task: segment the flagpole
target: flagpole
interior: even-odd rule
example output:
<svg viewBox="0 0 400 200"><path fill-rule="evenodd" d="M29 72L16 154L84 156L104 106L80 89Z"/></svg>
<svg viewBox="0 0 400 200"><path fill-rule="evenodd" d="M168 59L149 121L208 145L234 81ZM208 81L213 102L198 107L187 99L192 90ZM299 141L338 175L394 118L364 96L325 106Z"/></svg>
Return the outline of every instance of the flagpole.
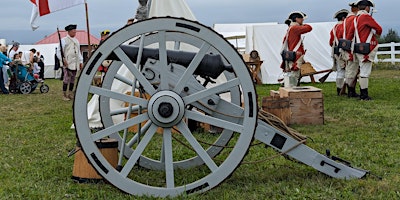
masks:
<svg viewBox="0 0 400 200"><path fill-rule="evenodd" d="M85 4L86 20L87 31L88 43L88 57L90 57L92 52L92 48L90 38L90 33L89 22L88 7L87 1L85 0Z"/></svg>

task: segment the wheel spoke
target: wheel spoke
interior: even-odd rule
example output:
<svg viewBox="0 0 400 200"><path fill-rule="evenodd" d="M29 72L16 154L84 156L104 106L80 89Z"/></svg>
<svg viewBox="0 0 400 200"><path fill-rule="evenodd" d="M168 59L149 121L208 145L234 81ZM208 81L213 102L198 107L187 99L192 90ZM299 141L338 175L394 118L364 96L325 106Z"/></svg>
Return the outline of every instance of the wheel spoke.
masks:
<svg viewBox="0 0 400 200"><path fill-rule="evenodd" d="M121 172L121 175L126 178L140 157L147 146L150 142L152 138L155 134L157 130L158 127L156 125L152 124L149 129L146 133L141 141L127 162L124 166Z"/></svg>
<svg viewBox="0 0 400 200"><path fill-rule="evenodd" d="M165 168L166 178L167 188L174 188L174 176L173 161L172 142L172 137L171 128L164 128L163 139L163 149L164 153L163 153Z"/></svg>
<svg viewBox="0 0 400 200"><path fill-rule="evenodd" d="M165 90L169 89L168 83L167 70L168 63L167 58L166 36L166 32L165 31L161 31L158 33L159 43L159 58L161 65L160 72L161 76L161 80L160 85L161 90Z"/></svg>
<svg viewBox="0 0 400 200"><path fill-rule="evenodd" d="M125 114L127 113L129 109L128 107L123 107L125 108L115 109L111 111L110 112L110 116L120 115L121 114ZM130 107L131 111L137 111L139 110L139 106L138 105L134 105L136 106L132 106L131 109Z"/></svg>
<svg viewBox="0 0 400 200"><path fill-rule="evenodd" d="M188 67L178 82L175 88L174 89L175 92L179 94L187 84L186 84L189 79L193 74L210 48L210 46L209 44L204 42L198 53L197 53Z"/></svg>
<svg viewBox="0 0 400 200"><path fill-rule="evenodd" d="M147 113L144 114L140 115L139 115L133 118L127 120L123 122L107 128L95 133L96 134L92 134L92 140L95 141L111 135L112 134L130 127L136 124L142 123L143 122L149 119Z"/></svg>
<svg viewBox="0 0 400 200"><path fill-rule="evenodd" d="M188 96L183 98L183 102L184 101L186 105L190 104L199 100L215 94L218 94L227 91L232 88L240 85L240 80L237 78L231 80L217 86L203 90Z"/></svg>
<svg viewBox="0 0 400 200"><path fill-rule="evenodd" d="M116 79L126 84L126 85L133 86L133 84L134 84L132 80L125 77L119 74L116 74L115 76L115 80Z"/></svg>
<svg viewBox="0 0 400 200"><path fill-rule="evenodd" d="M241 125L227 121L217 118L210 116L208 116L198 112L188 110L187 109L185 113L187 118L192 119L196 121L206 123L214 126L241 133L244 131L244 127Z"/></svg>
<svg viewBox="0 0 400 200"><path fill-rule="evenodd" d="M197 154L204 162L212 172L216 171L218 168L218 167L203 147L200 145L187 126L184 122L182 122L177 125L177 126L180 131L196 152Z"/></svg>
<svg viewBox="0 0 400 200"><path fill-rule="evenodd" d="M137 132L127 144L127 145L130 149L137 141L138 143L139 138L139 134ZM151 120L148 120L145 125L141 128L141 133L147 132L151 125L152 124Z"/></svg>
<svg viewBox="0 0 400 200"><path fill-rule="evenodd" d="M89 89L89 92L94 94L98 94L99 96L108 97L112 99L120 100L124 102L133 103L131 104L139 105L143 107L147 107L148 102L149 101L145 99L127 95L112 91L113 90L104 89L99 87L93 86L92 85Z"/></svg>
<svg viewBox="0 0 400 200"><path fill-rule="evenodd" d="M121 60L131 72L140 83L148 94L152 95L156 92L153 86L148 81L144 76L135 66L135 65L120 47L119 47L115 49L114 52Z"/></svg>

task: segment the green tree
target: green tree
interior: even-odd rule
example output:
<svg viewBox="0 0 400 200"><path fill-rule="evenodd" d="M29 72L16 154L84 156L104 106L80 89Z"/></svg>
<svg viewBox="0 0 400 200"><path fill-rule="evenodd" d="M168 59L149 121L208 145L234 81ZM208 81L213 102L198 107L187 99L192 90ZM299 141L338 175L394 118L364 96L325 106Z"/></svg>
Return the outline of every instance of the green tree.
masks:
<svg viewBox="0 0 400 200"><path fill-rule="evenodd" d="M394 42L396 43L400 42L400 38L398 34L395 30L391 29L389 29L387 34L384 36L380 38L379 42L386 43Z"/></svg>

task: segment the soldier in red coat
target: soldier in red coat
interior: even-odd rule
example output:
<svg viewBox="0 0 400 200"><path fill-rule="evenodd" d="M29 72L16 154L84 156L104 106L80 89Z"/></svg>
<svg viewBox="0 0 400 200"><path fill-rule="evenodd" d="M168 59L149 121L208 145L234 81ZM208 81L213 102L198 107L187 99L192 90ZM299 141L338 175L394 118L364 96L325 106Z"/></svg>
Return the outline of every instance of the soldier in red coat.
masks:
<svg viewBox="0 0 400 200"><path fill-rule="evenodd" d="M343 22L349 12L348 10L344 9L342 9L335 13L334 16L338 21L338 22L333 28L330 32L330 39L329 43L332 48L332 56L334 63L332 69L332 70L337 72L336 82L337 90L337 95L340 95L341 90L344 85L345 71L345 62L344 60L340 58L339 43L339 39L344 37L343 36Z"/></svg>
<svg viewBox="0 0 400 200"><path fill-rule="evenodd" d="M355 40L354 49L354 53L360 64L360 100L372 100L368 93L369 77L371 73L372 67L372 63L376 55L378 48L378 38L382 33L382 28L369 13L370 13L372 7L374 7L374 3L370 0L358 0L357 4L359 11L355 20L354 33ZM366 49L368 51L362 51Z"/></svg>
<svg viewBox="0 0 400 200"><path fill-rule="evenodd" d="M293 77L295 77L297 81L300 76L300 69L301 65L305 63L304 58L305 52L306 52L303 45L301 35L310 32L313 28L307 24L302 24L306 18L306 14L302 12L296 11L291 13L290 13L288 18L292 21L290 24L289 28L283 42L283 49L286 50L295 52L295 59L292 61L284 61L281 66L282 70L286 72L291 72Z"/></svg>
<svg viewBox="0 0 400 200"><path fill-rule="evenodd" d="M359 98L359 96L356 92L355 89L357 81L357 77L359 69L359 64L357 59L354 59L354 56L351 50L352 49L346 50L341 49L341 58L346 62L345 77L345 81L347 86L348 92L347 94L350 99L350 97ZM353 42L354 34L354 20L359 10L357 4L357 2L348 3L351 8L351 12L347 15L347 17L344 21L343 25L344 31L344 35L343 39Z"/></svg>

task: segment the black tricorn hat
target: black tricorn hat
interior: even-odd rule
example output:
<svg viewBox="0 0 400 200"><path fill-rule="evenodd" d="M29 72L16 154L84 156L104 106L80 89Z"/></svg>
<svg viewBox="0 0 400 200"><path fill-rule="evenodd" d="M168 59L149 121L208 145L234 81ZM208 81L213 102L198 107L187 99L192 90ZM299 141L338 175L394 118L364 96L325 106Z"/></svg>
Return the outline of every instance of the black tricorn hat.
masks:
<svg viewBox="0 0 400 200"><path fill-rule="evenodd" d="M292 19L290 20L295 21L296 18L302 18L306 19L307 17L308 16L304 13L299 11L296 11L292 12L289 14L288 19Z"/></svg>
<svg viewBox="0 0 400 200"><path fill-rule="evenodd" d="M348 5L351 7L357 7L357 2L359 1L353 1L355 2L350 2Z"/></svg>
<svg viewBox="0 0 400 200"><path fill-rule="evenodd" d="M370 0L359 0L357 3L358 6L362 6L360 5L364 6L368 6L375 7L375 4Z"/></svg>
<svg viewBox="0 0 400 200"><path fill-rule="evenodd" d="M77 25L75 24L71 24L65 27L66 32L67 31L73 30L77 28Z"/></svg>
<svg viewBox="0 0 400 200"><path fill-rule="evenodd" d="M349 11L345 9L341 9L343 10L340 10L334 14L334 18L341 20L340 19L347 16L349 12Z"/></svg>

